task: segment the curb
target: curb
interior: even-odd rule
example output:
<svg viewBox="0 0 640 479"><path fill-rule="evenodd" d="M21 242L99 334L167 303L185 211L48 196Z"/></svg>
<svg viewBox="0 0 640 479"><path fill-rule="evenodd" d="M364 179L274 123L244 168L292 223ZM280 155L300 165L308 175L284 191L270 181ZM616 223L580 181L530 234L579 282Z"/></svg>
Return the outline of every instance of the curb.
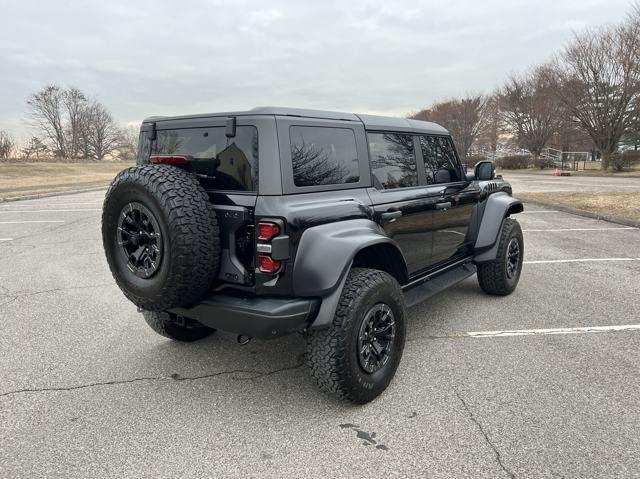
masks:
<svg viewBox="0 0 640 479"><path fill-rule="evenodd" d="M636 221L614 216L603 215L589 211L566 206L551 202L542 201L538 200L534 201L525 201L527 204L535 204L546 207L549 207L559 211L579 216L586 217L598 220L603 220L609 222L632 227L640 228L640 221Z"/></svg>
<svg viewBox="0 0 640 479"><path fill-rule="evenodd" d="M99 186L81 189L71 190L65 190L54 192L39 193L19 196L8 198L4 198L0 197L0 203L3 203L16 201L43 198L55 196L62 196L75 194L87 192L105 190L109 185L105 185L103 186Z"/></svg>

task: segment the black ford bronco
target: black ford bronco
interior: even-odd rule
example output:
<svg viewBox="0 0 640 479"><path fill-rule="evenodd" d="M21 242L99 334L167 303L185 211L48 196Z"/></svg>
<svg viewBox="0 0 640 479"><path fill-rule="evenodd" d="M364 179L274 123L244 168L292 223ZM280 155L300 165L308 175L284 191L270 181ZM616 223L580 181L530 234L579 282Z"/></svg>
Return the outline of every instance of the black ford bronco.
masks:
<svg viewBox="0 0 640 479"><path fill-rule="evenodd" d="M366 403L380 394L392 380L404 350L406 308L412 306L476 273L482 290L492 295L507 295L517 287L523 262L523 237L519 224L510 216L523 211L522 203L511 196L511 186L497 176L492 162L479 162L473 174L465 174L448 131L433 123L396 118L283 108L259 108L244 112L149 118L142 123L137 165L118 174L106 194L101 230L106 256L116 282L127 297L138 306L150 327L161 335L180 341L196 341L218 329L238 334L238 340L275 338L298 331L307 337L306 357L313 377L321 388L356 403Z"/></svg>

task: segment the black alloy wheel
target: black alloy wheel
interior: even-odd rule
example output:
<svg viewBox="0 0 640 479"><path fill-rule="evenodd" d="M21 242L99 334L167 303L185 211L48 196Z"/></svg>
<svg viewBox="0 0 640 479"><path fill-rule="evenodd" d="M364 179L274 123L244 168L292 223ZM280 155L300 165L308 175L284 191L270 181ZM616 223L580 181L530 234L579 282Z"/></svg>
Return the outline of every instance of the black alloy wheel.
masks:
<svg viewBox="0 0 640 479"><path fill-rule="evenodd" d="M365 372L369 374L373 374L384 367L389 359L394 344L395 332L395 321L393 313L390 307L383 303L378 303L371 308L364 317L360 327L358 341L359 361L360 365Z"/></svg>
<svg viewBox="0 0 640 479"><path fill-rule="evenodd" d="M512 279L517 274L519 270L520 256L520 247L518 239L519 238L513 237L510 241L507 248L507 254L506 275L508 279Z"/></svg>
<svg viewBox="0 0 640 479"><path fill-rule="evenodd" d="M149 278L154 275L160 266L162 259L162 234L157 220L151 211L140 202L130 202L125 205L121 211L118 229L118 243L125 258L127 266L132 273L141 278Z"/></svg>

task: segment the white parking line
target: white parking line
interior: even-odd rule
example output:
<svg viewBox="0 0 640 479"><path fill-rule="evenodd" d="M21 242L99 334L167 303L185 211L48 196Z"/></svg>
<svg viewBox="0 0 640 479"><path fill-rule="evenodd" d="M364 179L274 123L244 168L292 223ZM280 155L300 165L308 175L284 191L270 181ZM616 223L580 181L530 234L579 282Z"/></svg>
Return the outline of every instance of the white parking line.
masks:
<svg viewBox="0 0 640 479"><path fill-rule="evenodd" d="M591 333L596 333L616 331L631 331L640 330L640 324L632 324L630 325L598 326L586 327L563 328L545 329L514 330L494 331L466 332L467 336L478 338L519 336L538 335L570 334Z"/></svg>
<svg viewBox="0 0 640 479"><path fill-rule="evenodd" d="M545 213L556 213L559 211L555 210L536 210L530 211L526 210L520 213L521 214L526 214Z"/></svg>
<svg viewBox="0 0 640 479"><path fill-rule="evenodd" d="M92 211L102 211L101 207L94 209L53 209L31 210L4 210L0 209L0 213L31 213L54 212L69 212Z"/></svg>
<svg viewBox="0 0 640 479"><path fill-rule="evenodd" d="M592 258L570 259L548 260L542 260L524 261L523 264L534 264L557 263L567 263L590 262L605 262L610 261L614 262L619 261L640 261L640 258L633 258L624 257L620 258Z"/></svg>
<svg viewBox="0 0 640 479"><path fill-rule="evenodd" d="M0 224L21 224L40 223L63 223L66 221L60 220L36 220L32 221L0 221Z"/></svg>
<svg viewBox="0 0 640 479"><path fill-rule="evenodd" d="M47 201L47 202L42 201L40 202L32 202L24 204L17 204L5 205L11 208L23 207L27 207L50 206L65 206L88 205L99 205L103 203L101 201L81 202L65 202L59 201L51 202Z"/></svg>
<svg viewBox="0 0 640 479"><path fill-rule="evenodd" d="M13 241L13 239L11 238L0 238L0 241Z"/></svg>
<svg viewBox="0 0 640 479"><path fill-rule="evenodd" d="M633 227L604 227L600 228L571 228L549 229L523 229L522 232L555 232L576 231L595 231L618 230L636 230L639 228Z"/></svg>

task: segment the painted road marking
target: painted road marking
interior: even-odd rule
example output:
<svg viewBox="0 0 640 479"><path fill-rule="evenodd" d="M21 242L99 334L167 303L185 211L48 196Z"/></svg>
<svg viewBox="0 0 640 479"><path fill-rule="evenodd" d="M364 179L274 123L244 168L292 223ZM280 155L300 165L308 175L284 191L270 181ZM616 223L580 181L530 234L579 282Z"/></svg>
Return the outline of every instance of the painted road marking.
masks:
<svg viewBox="0 0 640 479"><path fill-rule="evenodd" d="M36 220L32 221L0 221L0 224L21 224L40 223L63 223L66 221L60 220Z"/></svg>
<svg viewBox="0 0 640 479"><path fill-rule="evenodd" d="M616 331L631 331L640 330L640 324L633 324L629 325L602 326L582 327L565 328L543 329L516 330L494 331L466 332L467 336L478 338L519 336L540 335L571 334L598 333Z"/></svg>
<svg viewBox="0 0 640 479"><path fill-rule="evenodd" d="M11 238L0 238L0 241L13 241L13 239Z"/></svg>
<svg viewBox="0 0 640 479"><path fill-rule="evenodd" d="M557 263L566 263L589 262L605 262L610 261L614 262L619 261L640 261L640 258L584 258L580 259L570 259L548 260L542 260L524 261L523 264L534 264Z"/></svg>
<svg viewBox="0 0 640 479"><path fill-rule="evenodd" d="M87 205L98 205L102 203L102 201L96 200L97 201L84 202L58 201L36 202L32 202L20 204L16 204L6 205L6 206L11 208L20 207L27 207L50 206L64 206Z"/></svg>
<svg viewBox="0 0 640 479"><path fill-rule="evenodd" d="M639 228L633 227L604 227L600 228L571 228L549 229L523 229L522 232L555 232L576 231L595 231L618 230L636 230Z"/></svg>
<svg viewBox="0 0 640 479"><path fill-rule="evenodd" d="M0 209L0 213L32 213L55 212L70 212L93 211L102 211L101 207L94 209L55 209L33 210L4 210Z"/></svg>
<svg viewBox="0 0 640 479"><path fill-rule="evenodd" d="M528 211L526 210L518 214L526 214L545 213L556 213L559 211L555 210L538 210Z"/></svg>

